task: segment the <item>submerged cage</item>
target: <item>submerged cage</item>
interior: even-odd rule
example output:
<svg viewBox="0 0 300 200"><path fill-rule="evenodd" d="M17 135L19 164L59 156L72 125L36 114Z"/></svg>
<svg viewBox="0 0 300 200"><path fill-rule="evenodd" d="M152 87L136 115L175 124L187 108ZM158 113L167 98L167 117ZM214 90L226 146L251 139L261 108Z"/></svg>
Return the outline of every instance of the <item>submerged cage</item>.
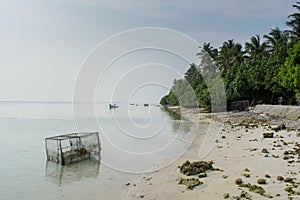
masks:
<svg viewBox="0 0 300 200"><path fill-rule="evenodd" d="M87 159L92 158L100 159L100 154L101 146L98 132L93 132L89 133L74 133L62 135L51 137L45 139L46 150L47 160L49 161L53 161L62 165L64 165L76 162Z"/></svg>
<svg viewBox="0 0 300 200"><path fill-rule="evenodd" d="M99 160L91 159L87 159L82 161L63 166L55 163L56 162L48 161L46 163L45 176L47 180L56 185L62 186L63 185L67 185L73 182L78 182L82 180L84 180L88 178L96 178L99 176L100 172L100 162Z"/></svg>

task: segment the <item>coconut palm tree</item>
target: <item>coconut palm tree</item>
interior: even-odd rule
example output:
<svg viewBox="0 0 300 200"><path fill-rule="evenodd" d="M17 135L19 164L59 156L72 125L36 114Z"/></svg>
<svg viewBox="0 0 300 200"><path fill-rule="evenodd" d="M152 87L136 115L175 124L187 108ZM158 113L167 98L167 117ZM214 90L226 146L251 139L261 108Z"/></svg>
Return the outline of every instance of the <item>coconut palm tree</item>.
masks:
<svg viewBox="0 0 300 200"><path fill-rule="evenodd" d="M236 64L240 64L243 60L244 56L244 52L242 50L242 45L238 43L235 43L233 39L231 39L225 42L224 42L220 49L217 59L217 63L220 70L224 73Z"/></svg>
<svg viewBox="0 0 300 200"><path fill-rule="evenodd" d="M270 33L268 35L264 35L265 40L266 38L267 44L267 48L270 53L274 55L280 55L280 57L284 60L287 55L287 52L290 35L288 30L281 31L277 26L275 29L271 29Z"/></svg>
<svg viewBox="0 0 300 200"><path fill-rule="evenodd" d="M298 2L292 6L297 9L298 12L296 12L288 16L291 20L287 22L286 23L286 24L293 29L290 31L291 35L293 38L293 39L298 38L300 37L300 2Z"/></svg>
<svg viewBox="0 0 300 200"><path fill-rule="evenodd" d="M248 42L245 43L245 48L246 52L250 58L259 59L263 58L267 56L267 50L266 52L267 44L266 42L261 42L260 37L259 35L255 35L250 38L251 42L250 43Z"/></svg>
<svg viewBox="0 0 300 200"><path fill-rule="evenodd" d="M207 52L213 60L214 59L218 56L218 50L210 45L210 43L204 43L203 46L198 47L200 48L200 52L196 54L198 55L196 56L200 56L204 55L205 52Z"/></svg>

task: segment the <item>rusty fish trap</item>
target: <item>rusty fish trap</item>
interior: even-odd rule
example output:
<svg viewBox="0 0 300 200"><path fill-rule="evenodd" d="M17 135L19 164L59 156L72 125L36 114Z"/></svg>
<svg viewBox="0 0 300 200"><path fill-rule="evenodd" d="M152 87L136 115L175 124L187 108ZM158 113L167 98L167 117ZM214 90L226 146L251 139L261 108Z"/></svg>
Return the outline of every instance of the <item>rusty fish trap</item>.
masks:
<svg viewBox="0 0 300 200"><path fill-rule="evenodd" d="M89 133L74 133L55 136L46 138L45 141L47 160L52 161L58 163L62 165L66 165L72 163L87 159L94 158L100 160L100 154L101 146L98 132L91 132Z"/></svg>

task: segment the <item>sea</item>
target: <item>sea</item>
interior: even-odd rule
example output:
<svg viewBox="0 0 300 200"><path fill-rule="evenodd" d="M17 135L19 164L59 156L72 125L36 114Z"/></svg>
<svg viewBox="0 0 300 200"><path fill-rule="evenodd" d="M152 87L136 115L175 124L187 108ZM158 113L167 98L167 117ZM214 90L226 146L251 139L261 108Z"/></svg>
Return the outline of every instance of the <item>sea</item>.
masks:
<svg viewBox="0 0 300 200"><path fill-rule="evenodd" d="M75 200L83 199L100 200L121 199L126 193L128 186L134 184L138 177L166 167L184 154L193 140L194 135L190 121L169 115L164 109L156 105L150 105L116 102L118 108L109 109L108 102L104 103L40 102L0 102L0 199L12 200L69 199ZM46 159L45 138L65 134L78 132L98 132L101 145L100 159L90 159L63 166ZM81 112L86 109L94 112Z"/></svg>

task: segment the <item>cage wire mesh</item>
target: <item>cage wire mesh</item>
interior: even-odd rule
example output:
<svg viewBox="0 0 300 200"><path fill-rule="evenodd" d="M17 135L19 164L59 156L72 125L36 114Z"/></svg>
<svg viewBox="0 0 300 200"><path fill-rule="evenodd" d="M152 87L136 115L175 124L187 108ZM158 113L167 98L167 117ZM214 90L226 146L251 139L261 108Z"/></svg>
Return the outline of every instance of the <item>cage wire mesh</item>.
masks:
<svg viewBox="0 0 300 200"><path fill-rule="evenodd" d="M89 133L74 133L45 138L46 152L48 162L49 161L53 161L62 165L64 165L72 163L91 158L96 158L94 159L100 160L100 154L101 146L98 132L93 132Z"/></svg>

